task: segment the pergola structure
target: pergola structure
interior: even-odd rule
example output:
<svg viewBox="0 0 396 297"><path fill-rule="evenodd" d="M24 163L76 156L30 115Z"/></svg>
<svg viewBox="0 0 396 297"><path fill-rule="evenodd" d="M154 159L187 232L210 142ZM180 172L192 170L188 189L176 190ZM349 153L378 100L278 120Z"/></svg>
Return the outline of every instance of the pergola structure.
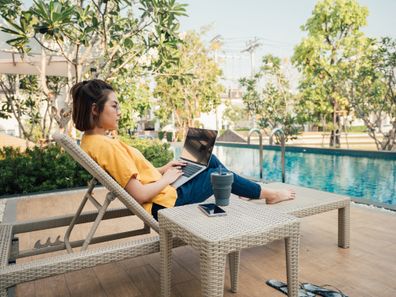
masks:
<svg viewBox="0 0 396 297"><path fill-rule="evenodd" d="M43 65L45 68L45 75L52 76L62 76L67 77L68 71L68 66L67 62L63 56L57 55L49 55L44 58L44 61L41 54L34 53L24 57L21 54L14 50L6 49L8 50L0 50L0 74L11 74L34 75L41 75L40 69L43 69ZM41 64L45 63L45 65Z"/></svg>
<svg viewBox="0 0 396 297"><path fill-rule="evenodd" d="M74 71L63 56L54 54L52 55L43 55L39 53L31 53L23 55L20 53L13 49L0 49L0 74L34 75L57 76L68 77L68 72L73 76ZM0 131L14 131L11 135L18 135L17 130L19 132L17 123L12 119L2 119L0 125ZM65 99L60 96L60 105L62 106ZM0 96L2 95L2 91L0 89Z"/></svg>

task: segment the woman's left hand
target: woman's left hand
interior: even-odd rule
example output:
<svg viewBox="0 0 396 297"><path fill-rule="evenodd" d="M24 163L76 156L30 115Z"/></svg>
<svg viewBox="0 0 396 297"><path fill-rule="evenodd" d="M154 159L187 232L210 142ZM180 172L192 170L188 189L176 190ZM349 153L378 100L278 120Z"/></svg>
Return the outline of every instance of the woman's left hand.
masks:
<svg viewBox="0 0 396 297"><path fill-rule="evenodd" d="M187 165L187 162L183 161L176 160L172 160L165 165L159 168L157 168L161 174L164 174L168 169L173 168L181 169L183 167Z"/></svg>

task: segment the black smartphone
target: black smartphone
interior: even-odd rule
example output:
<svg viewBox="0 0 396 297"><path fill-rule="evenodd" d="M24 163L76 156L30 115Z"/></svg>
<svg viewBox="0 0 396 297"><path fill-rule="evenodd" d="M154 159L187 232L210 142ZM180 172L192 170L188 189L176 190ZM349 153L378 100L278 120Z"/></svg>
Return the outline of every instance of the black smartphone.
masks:
<svg viewBox="0 0 396 297"><path fill-rule="evenodd" d="M225 210L224 210L215 204L213 203L210 203L206 204L199 204L198 206L206 215L210 217L221 216L225 216L226 214Z"/></svg>

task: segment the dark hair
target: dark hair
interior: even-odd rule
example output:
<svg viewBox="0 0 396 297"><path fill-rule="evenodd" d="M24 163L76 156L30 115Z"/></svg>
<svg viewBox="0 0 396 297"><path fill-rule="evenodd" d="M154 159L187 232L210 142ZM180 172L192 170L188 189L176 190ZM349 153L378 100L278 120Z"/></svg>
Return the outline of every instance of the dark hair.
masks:
<svg viewBox="0 0 396 297"><path fill-rule="evenodd" d="M73 101L72 118L74 123L77 129L81 131L85 131L93 128L95 119L92 113L92 105L96 103L99 113L103 111L105 103L108 99L108 94L112 91L114 91L111 85L101 80L97 79L92 80L84 81L77 83L72 87L70 91Z"/></svg>

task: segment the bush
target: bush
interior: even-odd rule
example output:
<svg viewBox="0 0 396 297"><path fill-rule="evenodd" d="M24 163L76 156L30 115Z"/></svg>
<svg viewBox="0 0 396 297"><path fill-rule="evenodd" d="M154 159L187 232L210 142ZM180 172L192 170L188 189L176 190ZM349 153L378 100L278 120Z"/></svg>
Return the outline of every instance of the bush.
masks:
<svg viewBox="0 0 396 297"><path fill-rule="evenodd" d="M59 147L55 145L50 145L44 148L39 147L29 148L24 152L11 147L5 147L0 150L0 195L20 194L83 186L92 178L87 172L66 153Z"/></svg>
<svg viewBox="0 0 396 297"><path fill-rule="evenodd" d="M146 139L132 138L122 137L121 140L131 146L139 150L145 157L148 160L156 167L160 167L164 165L173 159L173 152L169 149L170 145L167 143L162 143L161 141L154 139L155 140Z"/></svg>
<svg viewBox="0 0 396 297"><path fill-rule="evenodd" d="M35 147L22 152L18 148L6 147L0 149L0 196L16 194L21 194L84 186L92 178L90 174L72 159L73 158L54 143L46 147ZM157 167L161 166L173 159L173 154L169 149L169 144L164 144L157 140L133 139L124 138L125 142L141 151L145 157Z"/></svg>

